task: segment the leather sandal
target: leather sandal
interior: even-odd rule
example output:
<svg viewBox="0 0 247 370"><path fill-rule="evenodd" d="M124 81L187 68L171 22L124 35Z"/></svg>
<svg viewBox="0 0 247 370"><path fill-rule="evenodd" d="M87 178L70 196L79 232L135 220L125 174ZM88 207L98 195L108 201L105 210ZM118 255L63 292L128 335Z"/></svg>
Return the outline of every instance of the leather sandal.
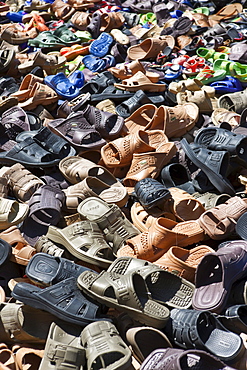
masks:
<svg viewBox="0 0 247 370"><path fill-rule="evenodd" d="M177 222L161 217L158 217L148 231L126 241L126 245L120 248L117 254L118 257L124 256L135 257L139 259L144 259L151 262L155 261L161 257L172 245L183 246L187 246L203 240L204 236L204 232L196 221L189 221L177 223Z"/></svg>

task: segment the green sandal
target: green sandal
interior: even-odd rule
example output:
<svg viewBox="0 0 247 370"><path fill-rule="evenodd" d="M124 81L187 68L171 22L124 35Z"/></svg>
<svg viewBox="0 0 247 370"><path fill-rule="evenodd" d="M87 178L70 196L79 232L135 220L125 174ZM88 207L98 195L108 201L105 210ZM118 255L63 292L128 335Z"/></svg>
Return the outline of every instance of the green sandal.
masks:
<svg viewBox="0 0 247 370"><path fill-rule="evenodd" d="M233 63L235 64L230 65L230 67L229 68L232 75L240 80L240 82L246 82L247 80L247 65L244 65L238 62Z"/></svg>
<svg viewBox="0 0 247 370"><path fill-rule="evenodd" d="M210 83L222 80L226 77L227 73L225 70L212 70L209 68L201 70L195 78L196 79L203 83L205 85L210 84Z"/></svg>
<svg viewBox="0 0 247 370"><path fill-rule="evenodd" d="M81 42L88 42L93 39L91 34L87 31L81 31L77 30L74 34L75 36L79 38Z"/></svg>
<svg viewBox="0 0 247 370"><path fill-rule="evenodd" d="M233 65L237 62L232 62L227 60L219 59L215 61L213 65L213 69L216 71L220 71L224 70L226 73L226 75L229 75L234 76L233 69Z"/></svg>
<svg viewBox="0 0 247 370"><path fill-rule="evenodd" d="M195 9L192 11L195 13L203 14L209 16L210 12L208 7L199 7Z"/></svg>
<svg viewBox="0 0 247 370"><path fill-rule="evenodd" d="M81 42L80 38L79 38L64 25L63 25L59 27L54 31L54 36L58 38L59 40L67 45L72 45L76 43L80 43Z"/></svg>
<svg viewBox="0 0 247 370"><path fill-rule="evenodd" d="M60 48L65 46L67 45L54 35L52 31L42 31L36 38L28 40L28 45L42 48Z"/></svg>

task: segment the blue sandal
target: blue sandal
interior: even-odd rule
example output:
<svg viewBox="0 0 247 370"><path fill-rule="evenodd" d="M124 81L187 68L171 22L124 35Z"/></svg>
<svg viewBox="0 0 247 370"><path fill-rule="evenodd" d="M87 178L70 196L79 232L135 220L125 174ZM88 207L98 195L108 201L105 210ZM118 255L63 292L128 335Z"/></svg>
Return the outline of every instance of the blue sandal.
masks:
<svg viewBox="0 0 247 370"><path fill-rule="evenodd" d="M224 80L218 81L211 83L211 86L215 88L216 93L220 93L221 94L238 92L243 90L243 88L240 82L237 78L230 76L226 76Z"/></svg>
<svg viewBox="0 0 247 370"><path fill-rule="evenodd" d="M54 90L56 91L56 93L64 99L71 100L75 98L79 95L80 91L79 88L75 87L70 81L64 74L64 73L60 72L59 74L46 76L44 80L45 83Z"/></svg>
<svg viewBox="0 0 247 370"><path fill-rule="evenodd" d="M103 32L99 37L90 44L89 48L89 52L93 55L97 57L104 57L108 52L113 42L113 39L111 35L105 32Z"/></svg>

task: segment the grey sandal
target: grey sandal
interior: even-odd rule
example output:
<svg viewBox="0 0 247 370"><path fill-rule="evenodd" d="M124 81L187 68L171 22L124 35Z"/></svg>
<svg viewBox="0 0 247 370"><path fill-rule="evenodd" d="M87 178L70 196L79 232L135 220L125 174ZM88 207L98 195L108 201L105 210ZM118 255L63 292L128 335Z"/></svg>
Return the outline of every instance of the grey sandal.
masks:
<svg viewBox="0 0 247 370"><path fill-rule="evenodd" d="M86 349L87 365L87 369L99 370L103 369L112 370L126 370L130 368L132 360L131 352L127 345L122 339L119 334L115 326L111 323L107 321L102 321L100 322L95 322L88 325L86 327L81 334L81 340L83 345Z"/></svg>
<svg viewBox="0 0 247 370"><path fill-rule="evenodd" d="M226 202L230 197L230 195L226 194L219 194L219 195L212 193L207 192L202 194L197 192L192 194L195 199L199 200L206 210L210 209Z"/></svg>
<svg viewBox="0 0 247 370"><path fill-rule="evenodd" d="M98 198L94 197L89 197L80 203L77 209L78 213L84 218L97 223L105 237L106 241L112 243L113 247L113 252L116 256L117 251L121 248L126 240L140 234L139 230L134 227L127 219L121 211L117 205L109 205L104 201Z"/></svg>

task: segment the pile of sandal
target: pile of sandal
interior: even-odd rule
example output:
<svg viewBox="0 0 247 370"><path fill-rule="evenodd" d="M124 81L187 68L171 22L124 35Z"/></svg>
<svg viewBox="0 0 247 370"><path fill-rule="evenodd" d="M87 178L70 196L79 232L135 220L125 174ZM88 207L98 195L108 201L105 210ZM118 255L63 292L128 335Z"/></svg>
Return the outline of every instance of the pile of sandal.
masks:
<svg viewBox="0 0 247 370"><path fill-rule="evenodd" d="M197 370L247 370L247 2L208 0L7 0L0 5L0 370Z"/></svg>

